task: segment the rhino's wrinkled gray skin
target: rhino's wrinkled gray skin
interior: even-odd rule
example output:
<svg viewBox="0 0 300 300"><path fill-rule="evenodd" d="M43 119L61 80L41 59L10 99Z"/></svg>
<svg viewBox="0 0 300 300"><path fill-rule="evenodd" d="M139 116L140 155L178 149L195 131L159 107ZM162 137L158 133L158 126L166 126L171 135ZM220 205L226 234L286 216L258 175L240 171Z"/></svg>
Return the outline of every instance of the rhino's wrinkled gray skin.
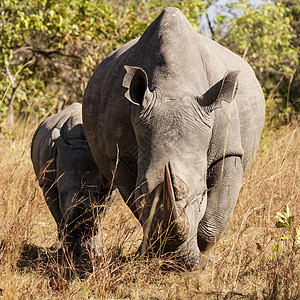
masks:
<svg viewBox="0 0 300 300"><path fill-rule="evenodd" d="M211 40L197 33L177 8L167 8L148 28L142 36L126 44L108 56L98 67L92 76L86 89L83 104L83 119L86 136L97 164L107 179L111 180L117 165L114 183L129 206L144 228L144 243L162 252L176 253L189 269L203 266L205 254L219 239L229 222L239 193L243 174L250 166L259 143L264 121L264 99L262 91L252 69L243 59ZM167 229L169 236L163 234Z"/></svg>
<svg viewBox="0 0 300 300"><path fill-rule="evenodd" d="M39 180L39 184L43 191L45 199L58 226L59 239L64 241L66 246L72 246L77 252L81 250L80 246L83 241L90 238L94 224L94 218L91 206L91 200L98 197L98 187L100 183L99 172L87 143L83 129L82 120L82 104L75 103L59 113L49 117L43 122L39 126L34 135L31 148L31 157L35 173Z"/></svg>

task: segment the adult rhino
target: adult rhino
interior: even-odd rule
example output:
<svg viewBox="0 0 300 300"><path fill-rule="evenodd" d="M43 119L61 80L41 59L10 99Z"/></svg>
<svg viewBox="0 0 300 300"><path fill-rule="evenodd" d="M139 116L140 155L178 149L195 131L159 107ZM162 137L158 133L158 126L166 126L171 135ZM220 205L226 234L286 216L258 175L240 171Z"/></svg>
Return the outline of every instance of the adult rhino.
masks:
<svg viewBox="0 0 300 300"><path fill-rule="evenodd" d="M33 137L31 148L31 158L36 176L38 177L40 187L42 188L45 200L58 226L58 234L59 238L69 250L70 248L77 253L81 253L81 244L85 241L90 239L94 224L94 218L91 201L94 197L98 201L98 189L101 182L98 169L86 140L83 129L82 118L82 104L75 103L62 111L48 118L40 124Z"/></svg>
<svg viewBox="0 0 300 300"><path fill-rule="evenodd" d="M142 251L148 246L157 251L175 253L189 269L203 266L209 249L219 240L229 222L238 197L243 175L250 166L259 143L264 121L264 97L260 86L251 67L240 57L213 41L197 33L182 13L177 8L166 8L148 28L141 37L131 41L112 53L97 67L86 88L83 105L83 120L86 136L97 165L108 180L112 180L145 230Z"/></svg>

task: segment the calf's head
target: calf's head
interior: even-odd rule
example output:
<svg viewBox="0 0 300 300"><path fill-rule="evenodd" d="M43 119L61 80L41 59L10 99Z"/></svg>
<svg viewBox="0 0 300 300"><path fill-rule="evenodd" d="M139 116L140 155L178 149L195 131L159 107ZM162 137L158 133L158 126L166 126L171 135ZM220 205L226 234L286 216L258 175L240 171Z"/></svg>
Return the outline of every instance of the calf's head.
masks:
<svg viewBox="0 0 300 300"><path fill-rule="evenodd" d="M90 237L93 225L93 217L91 200L98 195L97 190L97 183L99 171L95 163L88 145L86 139L72 139L65 142L60 133L59 129L55 128L52 132L52 139L55 143L57 150L56 162L57 180L57 186L59 197L59 204L61 213L63 217L63 225L67 231L65 233L75 238L85 238Z"/></svg>
<svg viewBox="0 0 300 300"><path fill-rule="evenodd" d="M125 96L132 104L131 122L135 132L138 148L138 173L136 185L135 201L144 230L144 243L156 244L163 239L163 246L157 245L165 252L177 253L188 268L194 268L198 263L200 253L197 244L197 228L205 212L207 199L206 177L207 169L207 153L212 133L214 118L214 110L222 106L223 101L230 103L235 95L238 71L227 72L223 78L201 95L194 94L193 91L179 92L178 97L174 97L174 91L169 92L158 89L149 90L147 73L142 68L125 66L127 72L122 85L128 89ZM178 81L178 85L185 84Z"/></svg>

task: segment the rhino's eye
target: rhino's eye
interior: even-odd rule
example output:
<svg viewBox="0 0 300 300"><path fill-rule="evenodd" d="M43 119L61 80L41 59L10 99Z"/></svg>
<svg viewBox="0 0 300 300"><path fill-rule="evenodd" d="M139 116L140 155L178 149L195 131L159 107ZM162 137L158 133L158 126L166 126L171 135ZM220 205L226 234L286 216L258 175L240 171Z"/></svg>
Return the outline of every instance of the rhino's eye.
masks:
<svg viewBox="0 0 300 300"><path fill-rule="evenodd" d="M207 197L207 190L205 190L201 195L201 199L199 205L199 210L200 212L202 207L203 201L205 201Z"/></svg>

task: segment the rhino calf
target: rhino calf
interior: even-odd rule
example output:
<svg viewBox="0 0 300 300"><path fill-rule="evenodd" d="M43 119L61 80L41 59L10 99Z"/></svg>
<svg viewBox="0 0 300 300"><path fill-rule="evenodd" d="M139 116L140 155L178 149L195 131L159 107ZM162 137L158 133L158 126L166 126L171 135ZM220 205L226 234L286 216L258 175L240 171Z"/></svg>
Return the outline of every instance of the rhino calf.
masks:
<svg viewBox="0 0 300 300"><path fill-rule="evenodd" d="M83 130L82 119L82 107L80 103L75 103L70 106L59 113L49 117L44 121L40 125L33 136L31 148L31 158L36 176L37 176L47 204L58 226L58 235L59 239L67 249L74 251L74 253L81 253L81 244L91 238L94 227L95 220L91 200L99 201L101 183L99 171L90 150Z"/></svg>

